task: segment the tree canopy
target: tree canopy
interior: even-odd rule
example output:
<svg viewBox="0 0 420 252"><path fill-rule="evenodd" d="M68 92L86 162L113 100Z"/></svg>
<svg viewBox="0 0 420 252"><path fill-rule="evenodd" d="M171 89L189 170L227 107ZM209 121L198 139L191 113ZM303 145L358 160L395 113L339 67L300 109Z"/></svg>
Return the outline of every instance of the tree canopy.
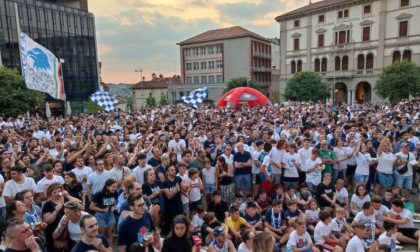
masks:
<svg viewBox="0 0 420 252"><path fill-rule="evenodd" d="M0 98L0 110L7 116L16 116L27 112L34 109L45 102L45 94L41 92L35 90L31 90L27 88L22 75L18 71L18 70L5 67L0 67Z"/></svg>
<svg viewBox="0 0 420 252"><path fill-rule="evenodd" d="M374 89L378 96L385 99L389 99L390 102L395 103L403 98L407 98L411 95L416 96L420 95L420 69L413 63L406 61L396 61L391 65L385 68L379 77L379 79L376 83Z"/></svg>
<svg viewBox="0 0 420 252"><path fill-rule="evenodd" d="M310 101L325 100L331 96L331 90L328 84L322 80L322 79L317 73L310 71L304 71L296 74L287 82L285 90L283 97L294 101Z"/></svg>
<svg viewBox="0 0 420 252"><path fill-rule="evenodd" d="M225 89L224 90L224 94L232 89L239 87L250 87L259 90L260 88L260 86L258 82L251 80L247 77L239 77L231 79L227 82L227 85Z"/></svg>

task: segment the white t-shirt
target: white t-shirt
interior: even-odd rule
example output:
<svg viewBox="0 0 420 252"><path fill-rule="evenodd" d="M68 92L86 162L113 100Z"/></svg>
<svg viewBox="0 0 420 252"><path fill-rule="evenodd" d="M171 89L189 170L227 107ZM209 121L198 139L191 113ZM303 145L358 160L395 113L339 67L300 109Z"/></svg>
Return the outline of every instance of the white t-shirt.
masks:
<svg viewBox="0 0 420 252"><path fill-rule="evenodd" d="M360 152L358 153L360 154L356 155L356 159L357 167L355 172L360 175L369 175L369 166L371 159L371 155L368 153L367 152L363 154L364 153Z"/></svg>
<svg viewBox="0 0 420 252"><path fill-rule="evenodd" d="M335 154L337 159L342 159L346 156L346 152L345 148L341 148L335 147L334 148L333 150ZM340 164L342 169L346 169L347 167L347 159L343 159L345 160L338 162L333 165L333 169L339 169L339 167L338 165Z"/></svg>
<svg viewBox="0 0 420 252"><path fill-rule="evenodd" d="M408 218L408 221L404 224L400 224L396 226L399 228L414 228L415 226L413 220L412 214L409 210L405 209L402 209L404 210L400 213L396 213L395 211L391 210L391 214L392 212L396 217L397 220L401 220L405 218Z"/></svg>
<svg viewBox="0 0 420 252"><path fill-rule="evenodd" d="M354 219L354 221L355 221L362 224L366 225L370 225L376 223L375 215L372 215L366 216L362 210L361 212L357 213Z"/></svg>
<svg viewBox="0 0 420 252"><path fill-rule="evenodd" d="M194 180L189 179L188 181L191 182L191 188L189 192L189 196L190 196L192 202L197 201L201 199L200 186L201 182L202 183L200 178L198 178Z"/></svg>
<svg viewBox="0 0 420 252"><path fill-rule="evenodd" d="M320 209L318 208L314 211L309 209L305 211L305 215L307 215L308 216L310 220L315 220L319 219L319 215Z"/></svg>
<svg viewBox="0 0 420 252"><path fill-rule="evenodd" d="M400 157L398 161L400 162L405 161L409 158L409 163L408 162L407 168L408 166L408 171L405 173L401 175L398 173L397 172L398 176L412 176L413 174L412 164L410 162L411 161L415 160L415 156L411 153L409 153L409 157L408 158L408 154L404 154L401 152L398 153L394 155ZM399 166L398 165L397 169L400 169L406 165L404 164L403 164Z"/></svg>
<svg viewBox="0 0 420 252"><path fill-rule="evenodd" d="M379 243L380 244L384 244L388 245L391 249L391 252L395 252L397 238L397 234L396 233L391 235L391 237L389 237L385 234L387 233L385 232L381 234L378 239Z"/></svg>
<svg viewBox="0 0 420 252"><path fill-rule="evenodd" d="M382 217L387 215L390 211L388 208L383 205L381 205L379 209L379 210L374 209L374 214L375 218L377 221L378 225L383 226L383 222L384 221L378 220Z"/></svg>
<svg viewBox="0 0 420 252"><path fill-rule="evenodd" d="M321 181L321 172L320 170L316 168L310 173L306 173L306 182L309 182L315 185L318 185ZM307 158L305 165L303 165L302 170L306 171L321 164L322 164L322 160L320 158L316 158L316 160L312 160L310 157L308 160Z"/></svg>
<svg viewBox="0 0 420 252"><path fill-rule="evenodd" d="M361 251L365 251L365 250L367 247L366 243L361 239L357 236L354 236L348 243L346 248L346 252Z"/></svg>
<svg viewBox="0 0 420 252"><path fill-rule="evenodd" d="M395 157L393 153L391 152L388 153L382 152L382 156L378 156L378 160L377 171L387 174L393 174L393 163L395 159Z"/></svg>
<svg viewBox="0 0 420 252"><path fill-rule="evenodd" d="M339 192L336 188L336 197L337 201L341 203L345 203L346 202L345 200L347 197L347 200L349 195L347 189L343 187L342 187Z"/></svg>
<svg viewBox="0 0 420 252"><path fill-rule="evenodd" d="M334 218L331 223L330 226L331 226L331 230L335 232L340 232L345 228L343 227L347 226L347 223L345 218L342 220L341 221L336 218Z"/></svg>
<svg viewBox="0 0 420 252"><path fill-rule="evenodd" d="M184 146L182 147L186 148L186 145L185 140L181 139L180 138L178 142L175 141L175 139L170 141L169 140L168 147L168 148L172 148L177 147L178 151L179 154L182 155L182 150L181 146Z"/></svg>
<svg viewBox="0 0 420 252"><path fill-rule="evenodd" d="M307 160L311 158L312 154L312 151L313 147L309 147L308 149L302 148L301 147L298 151L298 153L300 156L302 164L305 164Z"/></svg>
<svg viewBox="0 0 420 252"><path fill-rule="evenodd" d="M258 174L260 173L260 169L261 165L257 167L254 161L258 161L260 153L262 153L262 151L254 150L254 153L253 151L251 156L252 160L252 173L254 174Z"/></svg>
<svg viewBox="0 0 420 252"><path fill-rule="evenodd" d="M93 195L97 192L103 189L104 186L107 179L111 178L110 177L109 171L104 170L102 173L92 172L94 173L89 174L87 182L88 187L90 184L92 187L92 195Z"/></svg>
<svg viewBox="0 0 420 252"><path fill-rule="evenodd" d="M46 190L46 186L51 184L54 183L59 183L62 185L64 184L64 180L63 177L57 175L53 175L53 177L52 179L48 179L45 177L38 181L36 191L34 192L39 193L44 193Z"/></svg>
<svg viewBox="0 0 420 252"><path fill-rule="evenodd" d="M186 184L188 181L189 180L188 175L186 172L182 177L180 174L178 174L176 175L182 179L182 183ZM181 199L183 204L185 204L189 203L189 199L185 196L182 193L181 195Z"/></svg>
<svg viewBox="0 0 420 252"><path fill-rule="evenodd" d="M117 181L122 179L126 174L130 174L131 176L131 170L127 167L122 167L122 169L121 170L115 167L113 167L109 172L110 178L116 179Z"/></svg>
<svg viewBox="0 0 420 252"><path fill-rule="evenodd" d="M325 241L323 237L323 236L327 236L329 237L331 233L331 227L323 222L321 221L316 224L314 232L314 237L315 243L316 245L323 244Z"/></svg>
<svg viewBox="0 0 420 252"><path fill-rule="evenodd" d="M70 219L68 222L68 229L70 236L70 238L74 241L80 240L79 239L82 235L83 237L83 233L80 228L79 222L75 223L73 223ZM81 218L82 217L89 214L90 213L84 212L82 210L81 214Z"/></svg>
<svg viewBox="0 0 420 252"><path fill-rule="evenodd" d="M215 167L210 167L210 169L204 168L202 171L203 176L205 180L205 184L215 184L216 182L215 171Z"/></svg>
<svg viewBox="0 0 420 252"><path fill-rule="evenodd" d="M1 197L0 195L0 207L2 207L6 206L3 194ZM0 173L0 184L4 182L4 179L2 175Z"/></svg>
<svg viewBox="0 0 420 252"><path fill-rule="evenodd" d="M81 182L83 189L86 195L87 192L87 178L85 182L84 180L83 182L83 176L86 175L86 179L88 176L88 175L92 173L94 171L89 167L85 166L81 169L77 168L75 168L71 171L75 173L77 178L79 182Z"/></svg>
<svg viewBox="0 0 420 252"><path fill-rule="evenodd" d="M194 228L201 228L202 224L203 226L204 221L203 219L199 217L199 216L197 212L193 217L192 221L194 226Z"/></svg>
<svg viewBox="0 0 420 252"><path fill-rule="evenodd" d="M251 250L249 250L246 246L244 242L243 242L239 245L238 250L238 252L251 252Z"/></svg>
<svg viewBox="0 0 420 252"><path fill-rule="evenodd" d="M371 200L370 196L368 195L366 195L362 198L364 199L360 199L356 194L353 194L351 198L351 202L350 205L352 206L350 206L352 210L356 210L358 209L353 209L353 204L351 203L355 202L357 207L360 209L364 208L363 207L363 204L366 202L370 202Z"/></svg>
<svg viewBox="0 0 420 252"><path fill-rule="evenodd" d="M295 178L299 177L298 169L296 166L296 164L301 164L300 155L296 153L292 155L290 153L286 153L283 157L283 161L282 161L285 165L286 168L284 172L284 177ZM293 163L293 159L295 160Z"/></svg>
<svg viewBox="0 0 420 252"><path fill-rule="evenodd" d="M20 184L17 183L12 179L6 182L3 192L3 196L12 197L13 197L19 192L25 190L32 190L34 193L36 190L36 184L33 178L25 177L24 178L24 182Z"/></svg>
<svg viewBox="0 0 420 252"><path fill-rule="evenodd" d="M353 153L353 155L349 158L347 158L347 165L356 165L355 153ZM345 147L345 150L346 156L351 153L353 152L353 148L349 147Z"/></svg>
<svg viewBox="0 0 420 252"><path fill-rule="evenodd" d="M154 168L151 165L147 164L146 163L145 167L141 168L140 166L136 166L133 170L132 173L137 182L141 184L141 186L144 182L144 171Z"/></svg>
<svg viewBox="0 0 420 252"><path fill-rule="evenodd" d="M301 235L300 236L296 230L294 230L290 235L286 246L288 250L292 249L293 244L294 245L298 248L302 248L306 246L308 245L306 244L312 243L312 240L308 232L305 231L305 233Z"/></svg>
<svg viewBox="0 0 420 252"><path fill-rule="evenodd" d="M283 162L283 157L286 152L285 150L278 150L277 148L273 148L270 152L269 156L270 156L271 161L279 165L281 165L282 160ZM272 170L272 173L275 174L281 174L282 170L281 168L278 168L273 165L271 166Z"/></svg>

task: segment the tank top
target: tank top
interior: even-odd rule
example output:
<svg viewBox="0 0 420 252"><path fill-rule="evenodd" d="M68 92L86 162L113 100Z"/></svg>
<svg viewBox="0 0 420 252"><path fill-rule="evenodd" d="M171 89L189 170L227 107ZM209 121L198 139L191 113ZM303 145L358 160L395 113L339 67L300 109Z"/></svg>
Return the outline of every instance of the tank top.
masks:
<svg viewBox="0 0 420 252"><path fill-rule="evenodd" d="M224 241L226 242L224 242L222 247L219 247L216 241L214 240L209 244L214 245L215 249L216 247L216 252L228 252L228 247L227 240Z"/></svg>

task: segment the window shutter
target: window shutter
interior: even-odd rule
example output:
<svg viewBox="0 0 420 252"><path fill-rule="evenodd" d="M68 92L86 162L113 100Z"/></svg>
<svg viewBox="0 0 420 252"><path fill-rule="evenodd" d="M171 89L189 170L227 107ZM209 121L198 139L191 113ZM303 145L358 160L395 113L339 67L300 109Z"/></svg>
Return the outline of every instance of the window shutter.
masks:
<svg viewBox="0 0 420 252"><path fill-rule="evenodd" d="M407 60L407 61L411 62L411 58L412 52L409 50L405 50L403 54L403 60Z"/></svg>
<svg viewBox="0 0 420 252"><path fill-rule="evenodd" d="M347 55L345 55L344 57L343 55L342 64L342 70L348 70L348 61L349 59Z"/></svg>
<svg viewBox="0 0 420 252"><path fill-rule="evenodd" d="M363 39L361 40L365 41L369 41L370 39L370 27L364 27L363 30Z"/></svg>
<svg viewBox="0 0 420 252"><path fill-rule="evenodd" d="M357 69L359 70L363 70L364 68L365 59L363 54L360 54L358 57Z"/></svg>
<svg viewBox="0 0 420 252"><path fill-rule="evenodd" d="M318 47L323 47L324 45L324 34L319 34L318 37Z"/></svg>
<svg viewBox="0 0 420 252"><path fill-rule="evenodd" d="M372 53L371 53L367 55L366 60L366 69L373 69L374 59L374 57Z"/></svg>
<svg viewBox="0 0 420 252"><path fill-rule="evenodd" d="M321 70L322 72L326 72L327 70L327 58L323 58L321 64Z"/></svg>
<svg viewBox="0 0 420 252"><path fill-rule="evenodd" d="M400 37L405 36L409 35L408 34L408 21L402 21L401 23L400 21L400 26L399 35Z"/></svg>
<svg viewBox="0 0 420 252"><path fill-rule="evenodd" d="M401 53L399 51L395 51L393 54L393 58L392 61L393 63L397 61L400 61L401 57Z"/></svg>
<svg viewBox="0 0 420 252"><path fill-rule="evenodd" d="M335 59L335 70L338 71L340 70L340 62L341 64L340 60L341 61L339 56L336 56Z"/></svg>
<svg viewBox="0 0 420 252"><path fill-rule="evenodd" d="M316 72L320 72L320 61L317 57L317 59L315 59L315 66L314 71Z"/></svg>

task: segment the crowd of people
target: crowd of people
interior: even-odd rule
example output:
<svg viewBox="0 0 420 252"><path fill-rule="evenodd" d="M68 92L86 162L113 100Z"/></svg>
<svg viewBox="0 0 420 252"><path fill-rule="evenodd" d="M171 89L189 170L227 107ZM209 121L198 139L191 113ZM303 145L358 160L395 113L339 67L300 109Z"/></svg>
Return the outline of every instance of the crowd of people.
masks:
<svg viewBox="0 0 420 252"><path fill-rule="evenodd" d="M151 107L110 113L86 114L41 118L37 116L0 117L0 228L2 239L0 251L90 251L111 252L115 246L119 252L144 251L181 252L218 251L278 251L284 246L289 251L368 251L395 252L397 242L419 244L420 232L414 225L412 201L417 194L417 162L420 151L420 99L405 99L394 105L386 103L331 106L323 103L289 103L280 105L254 107L240 106L238 110L203 106L197 109L171 106L160 108Z"/></svg>

